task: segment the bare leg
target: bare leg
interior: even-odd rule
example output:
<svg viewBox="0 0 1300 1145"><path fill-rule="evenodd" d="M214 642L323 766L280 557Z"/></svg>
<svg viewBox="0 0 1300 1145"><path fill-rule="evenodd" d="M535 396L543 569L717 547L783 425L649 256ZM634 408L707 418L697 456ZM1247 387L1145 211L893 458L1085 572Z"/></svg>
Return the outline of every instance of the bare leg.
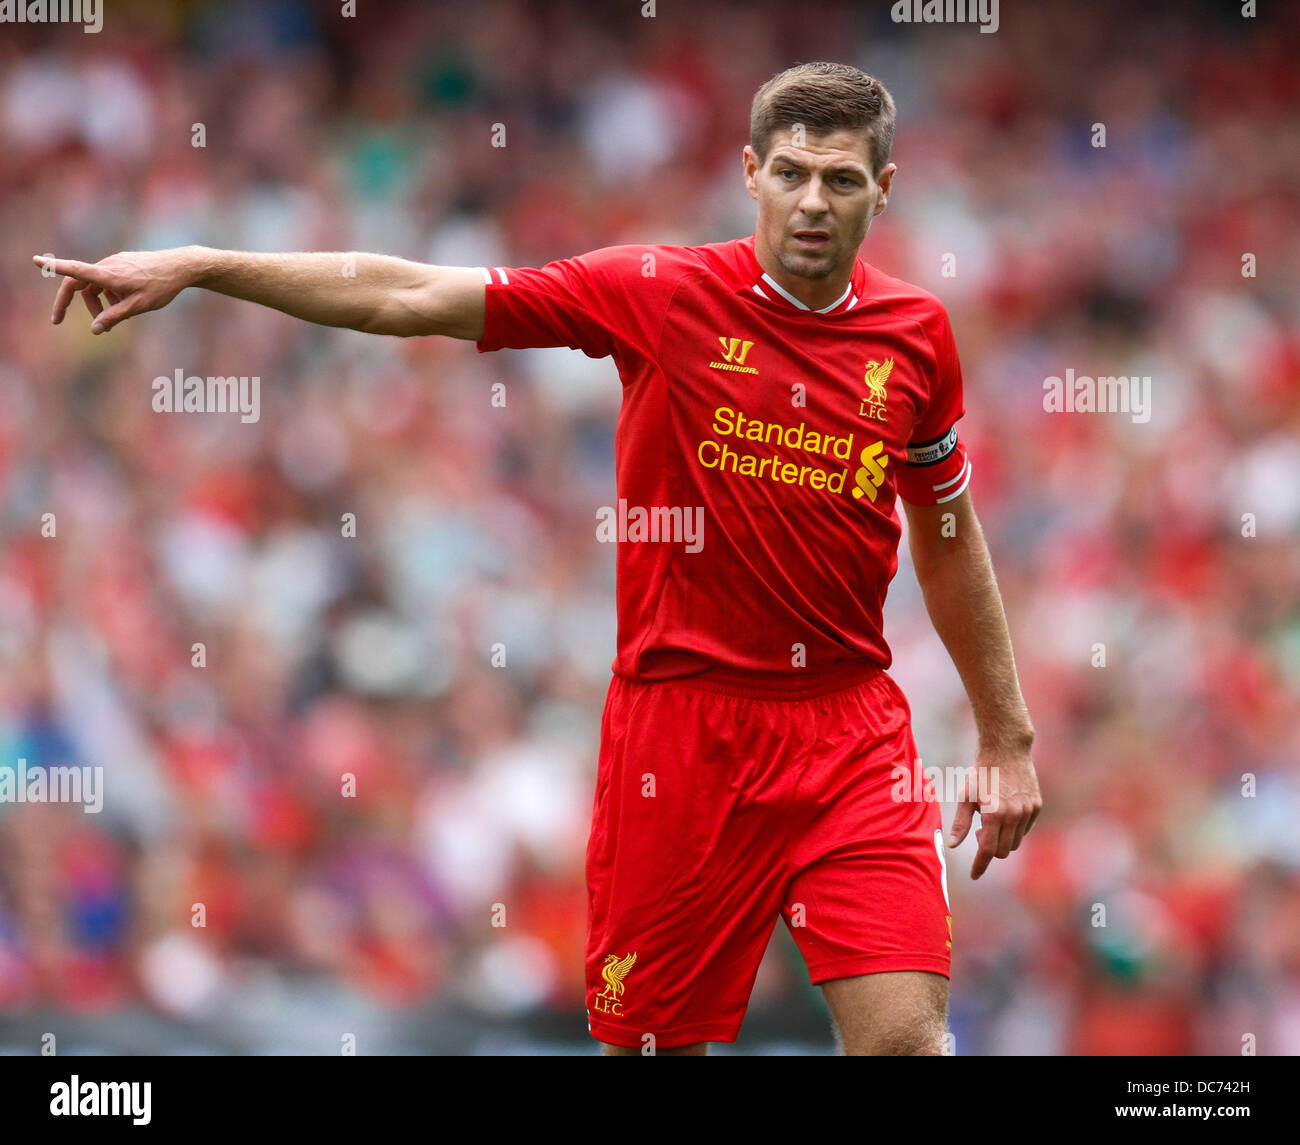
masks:
<svg viewBox="0 0 1300 1145"><path fill-rule="evenodd" d="M942 1056L944 1048L949 981L941 974L919 972L884 972L822 982L824 994L835 1021L839 1046L845 1055Z"/></svg>

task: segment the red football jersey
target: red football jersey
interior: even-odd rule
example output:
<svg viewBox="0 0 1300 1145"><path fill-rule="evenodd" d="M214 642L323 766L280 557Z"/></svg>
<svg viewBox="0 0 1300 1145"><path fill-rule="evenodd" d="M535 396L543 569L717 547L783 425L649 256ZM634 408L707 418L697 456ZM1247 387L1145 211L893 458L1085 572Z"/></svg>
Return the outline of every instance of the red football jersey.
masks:
<svg viewBox="0 0 1300 1145"><path fill-rule="evenodd" d="M895 496L923 506L948 502L966 490L972 470L954 425L964 413L961 371L947 312L935 296L857 260L849 286L835 305L812 311L763 273L750 238L695 247L617 245L536 268L481 268L487 282L485 328L478 350L562 346L615 359L624 389L616 436L617 499L617 675L648 681L702 673L788 673L794 679L856 663L888 667L892 658L882 632L882 609L902 534Z"/></svg>

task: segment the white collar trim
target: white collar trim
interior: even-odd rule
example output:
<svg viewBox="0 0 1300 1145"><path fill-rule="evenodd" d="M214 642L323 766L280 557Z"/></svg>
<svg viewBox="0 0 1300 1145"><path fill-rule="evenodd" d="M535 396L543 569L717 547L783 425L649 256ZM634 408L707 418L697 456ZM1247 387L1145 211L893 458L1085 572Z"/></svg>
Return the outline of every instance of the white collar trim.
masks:
<svg viewBox="0 0 1300 1145"><path fill-rule="evenodd" d="M761 281L765 283L787 301L800 310L811 310L811 308L786 290L768 274L764 272L761 277ZM826 307L818 309L814 313L825 314L839 308L852 293L852 282L851 279L843 294L833 303ZM756 283L753 288L760 296L767 297Z"/></svg>

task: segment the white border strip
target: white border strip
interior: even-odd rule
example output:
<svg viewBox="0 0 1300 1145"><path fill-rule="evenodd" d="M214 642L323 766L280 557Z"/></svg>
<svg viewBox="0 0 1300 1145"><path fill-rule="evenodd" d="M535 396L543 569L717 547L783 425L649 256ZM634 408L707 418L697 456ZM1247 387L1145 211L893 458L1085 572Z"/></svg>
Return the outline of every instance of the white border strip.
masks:
<svg viewBox="0 0 1300 1145"><path fill-rule="evenodd" d="M961 485L953 492L937 500L936 504L941 504L954 499L962 494L968 486L973 468L968 457L963 470L964 471L951 481L935 487L936 492L951 485L961 479Z"/></svg>
<svg viewBox="0 0 1300 1145"><path fill-rule="evenodd" d="M812 309L785 289L765 272L762 276L762 281L766 283L786 300L799 309L807 311ZM813 312L820 314L826 314L836 309L844 303L852 293L852 282L850 281L842 295L834 303ZM756 283L753 289L762 296L767 298ZM858 301L854 295L850 308Z"/></svg>

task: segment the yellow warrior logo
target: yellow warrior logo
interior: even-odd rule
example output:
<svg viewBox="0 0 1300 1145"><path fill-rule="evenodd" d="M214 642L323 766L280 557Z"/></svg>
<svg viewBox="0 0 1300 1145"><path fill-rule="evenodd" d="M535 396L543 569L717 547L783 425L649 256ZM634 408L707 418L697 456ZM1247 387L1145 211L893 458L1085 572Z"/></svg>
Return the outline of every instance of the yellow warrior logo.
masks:
<svg viewBox="0 0 1300 1145"><path fill-rule="evenodd" d="M624 979L637 960L637 953L631 952L622 958L614 954L607 955L601 971L602 978L606 984L605 989L594 999L595 1009L599 1012L621 1016L621 999L625 991Z"/></svg>
<svg viewBox="0 0 1300 1145"><path fill-rule="evenodd" d="M755 374L758 372L756 368L745 364L745 360L753 346L754 342L733 337L718 336L718 340L722 347L722 360L709 362L710 368Z"/></svg>
<svg viewBox="0 0 1300 1145"><path fill-rule="evenodd" d="M894 359L888 358L881 362L871 360L867 362L864 375L864 382L868 389L868 395L861 401L859 415L882 421L886 420L885 406L887 399L886 382L890 375L894 366Z"/></svg>

